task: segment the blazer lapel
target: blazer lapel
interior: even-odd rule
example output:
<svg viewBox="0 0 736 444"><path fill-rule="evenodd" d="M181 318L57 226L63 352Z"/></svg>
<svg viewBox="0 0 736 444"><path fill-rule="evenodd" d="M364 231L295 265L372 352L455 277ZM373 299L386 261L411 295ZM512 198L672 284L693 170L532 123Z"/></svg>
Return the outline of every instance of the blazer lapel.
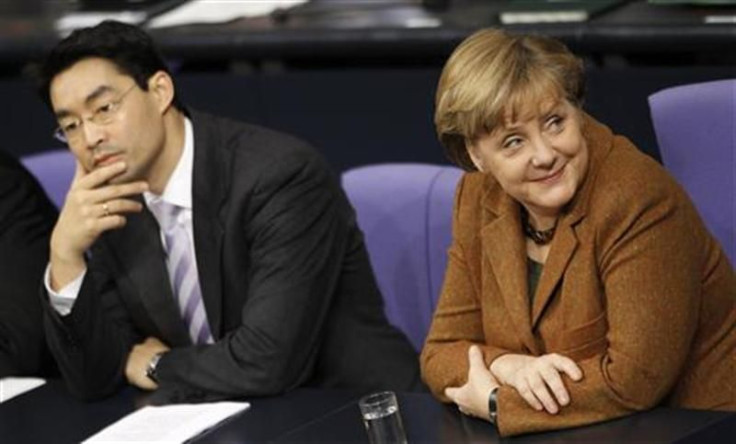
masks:
<svg viewBox="0 0 736 444"><path fill-rule="evenodd" d="M573 254L577 247L578 242L572 226L566 223L558 224L557 231L536 290L532 309L531 322L532 329L535 328L546 306L550 300L556 288L568 265Z"/></svg>
<svg viewBox="0 0 736 444"><path fill-rule="evenodd" d="M565 272L578 245L578 240L573 227L587 214L590 199L599 167L610 151L612 145L613 135L608 128L598 123L588 115L584 115L584 121L583 130L588 148L589 157L587 174L580 188L569 205L567 214L560 219L556 233L537 288L532 309L532 329L536 328L545 308L550 301L561 279Z"/></svg>
<svg viewBox="0 0 736 444"><path fill-rule="evenodd" d="M231 152L226 150L216 131L211 128L208 116L193 111L192 118L194 133L194 161L192 187L193 205L193 231L200 286L211 332L215 341L222 336L222 286L221 273L222 247L224 231L222 220L226 211L223 204L230 181L230 173L229 168Z"/></svg>
<svg viewBox="0 0 736 444"><path fill-rule="evenodd" d="M148 314L162 334L162 340L172 346L190 345L191 341L180 315L173 294L167 270L165 264L165 254L161 244L159 227L153 216L144 205L144 209L141 214L129 217L124 237L120 231L121 236L117 240L114 251L125 270L123 274L133 282L133 288L138 294Z"/></svg>
<svg viewBox="0 0 736 444"><path fill-rule="evenodd" d="M519 220L519 207L504 193L488 193L485 200L485 208L491 212L491 221L481 229L481 241L484 254L491 266L497 285L501 292L502 298L515 326L518 337L526 347L534 353L539 353L539 348L532 334L530 318L530 310L526 272L526 253Z"/></svg>

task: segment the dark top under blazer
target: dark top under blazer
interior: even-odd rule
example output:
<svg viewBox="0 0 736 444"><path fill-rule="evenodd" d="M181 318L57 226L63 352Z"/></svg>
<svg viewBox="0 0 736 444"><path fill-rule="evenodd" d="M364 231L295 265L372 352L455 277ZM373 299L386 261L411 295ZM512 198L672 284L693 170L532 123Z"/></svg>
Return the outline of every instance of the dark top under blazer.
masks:
<svg viewBox="0 0 736 444"><path fill-rule="evenodd" d="M56 210L34 178L12 157L0 151L0 282L2 286L0 290L0 376L45 374L52 368L50 356L46 350L41 319L41 311L37 293L48 258L49 237L57 216Z"/></svg>
<svg viewBox="0 0 736 444"><path fill-rule="evenodd" d="M193 231L201 289L214 341L213 345L193 346L172 294L156 220L148 210L129 216L126 228L104 234L93 246L88 272L71 313L63 318L46 302L45 323L51 348L72 391L83 398L106 396L123 383L126 358L133 345L148 336L156 336L173 348L158 362L159 395L165 392L169 399L205 398L278 394L301 385L407 390L420 384L417 357L404 335L386 322L381 299L353 211L339 185L320 156L302 141L265 129L193 111L194 145L193 190Z"/></svg>

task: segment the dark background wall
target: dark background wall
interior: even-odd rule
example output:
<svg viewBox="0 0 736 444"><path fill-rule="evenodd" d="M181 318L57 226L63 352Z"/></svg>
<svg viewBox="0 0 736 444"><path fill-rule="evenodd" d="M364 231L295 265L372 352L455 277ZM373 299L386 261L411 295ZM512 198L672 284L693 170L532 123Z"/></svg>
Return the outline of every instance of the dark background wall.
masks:
<svg viewBox="0 0 736 444"><path fill-rule="evenodd" d="M214 25L191 25L150 31L174 69L179 93L187 104L200 109L268 126L300 136L320 149L337 170L370 163L403 161L445 163L445 157L435 138L432 121L434 89L444 61L463 38L481 27L499 26L498 12L514 2L482 0L313 0L287 13ZM721 14L725 17L736 15L736 7L666 6L649 4L646 0L630 0L584 23L509 26L512 32L540 33L560 39L587 62L588 80L587 110L614 130L631 138L643 151L659 159L648 108L647 97L660 89L680 84L736 77L736 26L706 24L706 18ZM26 1L60 6L39 17L37 8L27 8L12 17L9 10L0 10L0 148L19 156L62 146L50 136L56 124L23 74L31 61L36 60L59 39L52 27L65 2ZM438 26L416 27L409 23L433 23Z"/></svg>
<svg viewBox="0 0 736 444"><path fill-rule="evenodd" d="M395 67L387 66L379 68L325 68L239 75L219 72L181 72L176 75L178 91L189 106L267 126L300 136L319 148L337 170L370 163L399 161L445 163L444 155L435 137L432 121L434 91L441 66ZM720 66L602 68L593 66L588 69L588 93L585 107L590 113L633 141L644 151L658 159L658 152L647 105L647 96L660 89L678 84L733 77L733 68ZM3 134L1 148L19 156L63 146L51 137L56 122L37 96L30 82L20 78L0 78L0 130Z"/></svg>

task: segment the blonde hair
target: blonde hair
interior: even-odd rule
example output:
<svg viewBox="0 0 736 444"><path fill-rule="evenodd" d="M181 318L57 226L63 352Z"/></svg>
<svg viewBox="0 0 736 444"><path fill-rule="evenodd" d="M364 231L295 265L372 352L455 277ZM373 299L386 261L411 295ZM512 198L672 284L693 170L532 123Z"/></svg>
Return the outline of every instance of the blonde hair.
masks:
<svg viewBox="0 0 736 444"><path fill-rule="evenodd" d="M530 106L549 98L559 99L563 97L579 108L582 104L584 89L584 71L582 61L573 55L564 44L551 38L529 35L513 35L497 29L484 29L473 34L462 42L454 51L443 68L436 92L434 121L438 137L450 159L465 170L476 170L467 152L467 144L492 131L509 114L513 119Z"/></svg>

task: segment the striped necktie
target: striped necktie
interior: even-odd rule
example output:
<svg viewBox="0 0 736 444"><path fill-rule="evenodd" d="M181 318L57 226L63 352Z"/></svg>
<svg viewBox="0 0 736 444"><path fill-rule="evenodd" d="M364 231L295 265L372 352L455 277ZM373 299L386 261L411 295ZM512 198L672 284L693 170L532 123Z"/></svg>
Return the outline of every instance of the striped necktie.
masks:
<svg viewBox="0 0 736 444"><path fill-rule="evenodd" d="M178 304L180 314L186 325L190 336L194 344L204 344L213 342L201 293L199 282L195 255L182 216L182 208L161 200L160 205L162 216L162 225L165 241L165 247L167 255L166 261L173 292Z"/></svg>

